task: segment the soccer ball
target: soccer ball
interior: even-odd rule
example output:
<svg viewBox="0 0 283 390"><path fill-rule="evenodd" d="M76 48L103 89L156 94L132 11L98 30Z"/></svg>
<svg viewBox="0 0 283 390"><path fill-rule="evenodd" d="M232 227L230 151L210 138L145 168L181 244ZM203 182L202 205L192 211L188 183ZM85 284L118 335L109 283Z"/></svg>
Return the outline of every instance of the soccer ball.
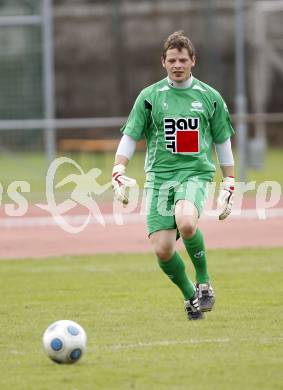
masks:
<svg viewBox="0 0 283 390"><path fill-rule="evenodd" d="M53 323L47 328L43 335L43 346L45 351L51 360L57 363L64 364L71 364L77 362L82 356L86 349L87 338L86 333L80 325L73 321L69 320L61 320Z"/></svg>

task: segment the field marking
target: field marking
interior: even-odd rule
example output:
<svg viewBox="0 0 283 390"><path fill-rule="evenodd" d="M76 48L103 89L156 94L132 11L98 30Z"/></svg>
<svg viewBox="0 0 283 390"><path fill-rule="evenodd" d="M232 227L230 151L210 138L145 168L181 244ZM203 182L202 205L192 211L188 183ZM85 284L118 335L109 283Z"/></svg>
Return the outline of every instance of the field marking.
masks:
<svg viewBox="0 0 283 390"><path fill-rule="evenodd" d="M164 340L152 342L140 342L132 344L116 344L96 347L96 349L118 350L137 349L144 348L161 347L165 347L177 345L188 345L211 344L225 344L233 342L228 336L224 338L208 339L196 339L174 340ZM267 344L276 342L283 342L283 337L272 337L270 338L263 338L258 340L257 342L261 344ZM243 338L237 339L236 337L235 342L241 341L240 342L256 341L256 340L252 340L248 338Z"/></svg>
<svg viewBox="0 0 283 390"><path fill-rule="evenodd" d="M213 343L220 344L228 343L230 342L230 338L226 337L228 338L214 339L197 339L175 340L165 340L153 342L140 342L133 344L117 344L101 347L104 349L116 350L133 349L152 347L167 346L181 345L198 344L215 344Z"/></svg>
<svg viewBox="0 0 283 390"><path fill-rule="evenodd" d="M233 342L250 342L250 341L259 343L260 344L267 344L274 343L283 342L283 337L264 337L257 340L256 338L246 338L248 337L240 338L235 338L235 340L228 337L223 338L209 339L196 339L174 340L164 340L149 342L141 342L129 344L98 345L94 346L94 352L98 350L109 350L114 351L135 349L161 347L165 347L181 345L189 345L212 344L225 344ZM25 352L21 350L19 351L14 349L10 351L10 354L15 355L25 355Z"/></svg>
<svg viewBox="0 0 283 390"><path fill-rule="evenodd" d="M52 216L42 217L27 217L23 216L21 217L5 217L0 219L0 228L10 228L50 226L56 226L58 225ZM265 209L266 219L260 219L256 209L235 210L229 217L229 220L256 219L261 220L279 218L283 218L283 208ZM134 213L128 214L124 213L118 218L123 220L123 224L140 223L144 223L146 216L139 213ZM68 215L64 217L66 222L72 225L80 225L84 223L87 217L87 214L80 214L78 215ZM106 225L113 225L117 224L117 218L111 213L103 214ZM205 214L201 218L201 220L216 220L218 216ZM99 224L98 223L95 217L91 217L89 221L89 225Z"/></svg>

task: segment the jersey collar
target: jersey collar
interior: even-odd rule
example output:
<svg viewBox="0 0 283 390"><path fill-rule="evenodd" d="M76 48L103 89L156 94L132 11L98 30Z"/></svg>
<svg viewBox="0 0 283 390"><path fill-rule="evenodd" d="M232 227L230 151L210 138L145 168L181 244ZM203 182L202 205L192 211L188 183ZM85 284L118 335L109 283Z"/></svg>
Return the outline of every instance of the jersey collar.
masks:
<svg viewBox="0 0 283 390"><path fill-rule="evenodd" d="M193 77L191 73L190 78L185 81L181 83L178 83L172 80L168 77L167 76L167 81L170 87L172 87L178 89L185 89L191 87L193 81Z"/></svg>

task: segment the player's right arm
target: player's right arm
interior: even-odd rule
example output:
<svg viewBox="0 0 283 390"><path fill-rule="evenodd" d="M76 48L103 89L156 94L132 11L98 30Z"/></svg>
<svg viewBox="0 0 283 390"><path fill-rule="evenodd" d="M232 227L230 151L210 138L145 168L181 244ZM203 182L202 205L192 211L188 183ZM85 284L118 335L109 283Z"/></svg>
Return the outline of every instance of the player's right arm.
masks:
<svg viewBox="0 0 283 390"><path fill-rule="evenodd" d="M136 144L135 140L129 136L125 134L122 138L120 142L116 153L114 165L112 173L112 185L115 196L115 198L121 202L125 205L127 205L129 201L126 191L127 187L131 187L136 184L136 180L129 177L125 175L127 166L130 159L135 152Z"/></svg>
<svg viewBox="0 0 283 390"><path fill-rule="evenodd" d="M131 187L136 184L136 180L125 175L128 163L135 151L136 146L136 142L142 138L147 124L147 114L145 106L145 98L142 91L137 98L126 123L121 130L123 134L116 153L114 166L112 173L112 184L115 198L125 205L127 205L129 201L126 191L127 187Z"/></svg>

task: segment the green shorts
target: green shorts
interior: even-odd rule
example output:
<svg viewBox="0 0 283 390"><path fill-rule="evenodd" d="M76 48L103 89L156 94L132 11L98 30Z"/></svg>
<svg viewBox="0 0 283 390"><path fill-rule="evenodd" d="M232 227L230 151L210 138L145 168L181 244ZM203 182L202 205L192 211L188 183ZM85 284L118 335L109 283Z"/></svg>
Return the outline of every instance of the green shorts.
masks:
<svg viewBox="0 0 283 390"><path fill-rule="evenodd" d="M145 186L146 192L146 205L147 225L148 235L160 230L177 229L175 218L175 205L178 200L188 200L194 204L198 211L199 216L201 215L206 200L211 179L204 175L192 176L187 171L177 171L179 172L167 173L152 173L148 174Z"/></svg>

